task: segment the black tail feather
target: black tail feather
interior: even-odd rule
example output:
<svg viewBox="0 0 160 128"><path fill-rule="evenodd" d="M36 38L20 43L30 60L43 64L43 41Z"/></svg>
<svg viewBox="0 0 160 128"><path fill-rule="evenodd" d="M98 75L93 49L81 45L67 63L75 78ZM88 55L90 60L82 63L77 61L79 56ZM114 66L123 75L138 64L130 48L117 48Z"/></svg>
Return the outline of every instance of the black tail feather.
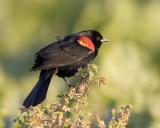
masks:
<svg viewBox="0 0 160 128"><path fill-rule="evenodd" d="M55 69L50 70L44 69L45 70L41 70L40 74L39 79L37 82L35 86L29 94L23 103L23 107L24 106L27 108L31 106L35 106L41 103L46 97L47 91L52 77L55 72Z"/></svg>

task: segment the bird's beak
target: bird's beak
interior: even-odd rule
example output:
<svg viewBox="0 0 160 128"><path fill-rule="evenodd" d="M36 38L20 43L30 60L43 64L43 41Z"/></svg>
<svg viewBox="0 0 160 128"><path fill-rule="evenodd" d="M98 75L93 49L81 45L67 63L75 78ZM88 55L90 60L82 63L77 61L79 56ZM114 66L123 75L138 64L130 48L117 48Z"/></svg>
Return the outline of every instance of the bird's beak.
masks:
<svg viewBox="0 0 160 128"><path fill-rule="evenodd" d="M102 38L101 40L102 44L104 42L109 42L111 40L104 38Z"/></svg>

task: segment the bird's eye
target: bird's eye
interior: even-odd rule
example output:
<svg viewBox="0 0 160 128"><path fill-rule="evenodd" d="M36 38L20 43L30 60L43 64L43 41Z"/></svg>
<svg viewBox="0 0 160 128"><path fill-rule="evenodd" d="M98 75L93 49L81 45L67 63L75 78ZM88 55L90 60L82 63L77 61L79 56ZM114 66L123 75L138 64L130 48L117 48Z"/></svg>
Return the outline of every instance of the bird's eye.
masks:
<svg viewBox="0 0 160 128"><path fill-rule="evenodd" d="M97 40L101 40L101 38L99 37L97 37Z"/></svg>

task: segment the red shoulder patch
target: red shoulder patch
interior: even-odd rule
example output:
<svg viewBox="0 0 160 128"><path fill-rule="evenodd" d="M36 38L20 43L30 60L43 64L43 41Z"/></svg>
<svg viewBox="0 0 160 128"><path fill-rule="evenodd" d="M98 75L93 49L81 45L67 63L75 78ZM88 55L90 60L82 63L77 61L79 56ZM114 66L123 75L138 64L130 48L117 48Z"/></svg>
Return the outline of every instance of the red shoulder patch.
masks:
<svg viewBox="0 0 160 128"><path fill-rule="evenodd" d="M85 36L81 36L78 41L78 43L82 46L86 47L90 49L94 52L95 51L95 47L93 42L92 42L90 38L89 40L89 38Z"/></svg>

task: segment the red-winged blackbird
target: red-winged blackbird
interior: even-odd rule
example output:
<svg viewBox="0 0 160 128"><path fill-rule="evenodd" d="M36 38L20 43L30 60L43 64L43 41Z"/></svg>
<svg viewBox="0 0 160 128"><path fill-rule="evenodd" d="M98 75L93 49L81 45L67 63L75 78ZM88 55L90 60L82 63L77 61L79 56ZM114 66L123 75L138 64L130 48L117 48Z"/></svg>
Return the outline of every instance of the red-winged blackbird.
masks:
<svg viewBox="0 0 160 128"><path fill-rule="evenodd" d="M41 70L40 74L39 79L35 86L25 100L23 104L26 108L30 107L31 106L36 106L36 105L41 103L46 97L47 92L49 84L53 75L55 74L63 78L73 76L77 72L80 67L82 68L85 67L95 58L102 43L108 41L107 39L104 39L100 33L94 30L86 30L74 34L68 35L64 37L57 40L56 42L49 45L43 48L39 51L36 54L35 63L32 68L32 70Z"/></svg>

